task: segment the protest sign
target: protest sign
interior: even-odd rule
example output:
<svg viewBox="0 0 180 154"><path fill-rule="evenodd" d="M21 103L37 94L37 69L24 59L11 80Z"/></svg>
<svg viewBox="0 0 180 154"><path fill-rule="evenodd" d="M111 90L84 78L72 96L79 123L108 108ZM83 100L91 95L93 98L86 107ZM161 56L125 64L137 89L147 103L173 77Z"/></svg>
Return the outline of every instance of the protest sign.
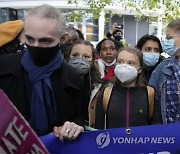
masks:
<svg viewBox="0 0 180 154"><path fill-rule="evenodd" d="M1 89L0 92L0 114L1 112L0 119L0 154L48 154L47 150L33 131L30 127L29 125L17 110L7 97Z"/></svg>

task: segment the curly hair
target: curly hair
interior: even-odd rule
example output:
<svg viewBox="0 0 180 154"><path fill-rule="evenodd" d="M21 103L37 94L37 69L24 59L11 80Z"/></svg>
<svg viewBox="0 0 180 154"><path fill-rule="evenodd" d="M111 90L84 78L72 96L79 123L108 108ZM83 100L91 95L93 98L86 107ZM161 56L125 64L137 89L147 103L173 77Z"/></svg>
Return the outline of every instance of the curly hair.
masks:
<svg viewBox="0 0 180 154"><path fill-rule="evenodd" d="M107 40L109 40L113 42L117 51L121 48L120 47L118 43L116 43L118 42L111 38L106 38L102 40L97 44L96 49L99 54L100 52L102 43Z"/></svg>

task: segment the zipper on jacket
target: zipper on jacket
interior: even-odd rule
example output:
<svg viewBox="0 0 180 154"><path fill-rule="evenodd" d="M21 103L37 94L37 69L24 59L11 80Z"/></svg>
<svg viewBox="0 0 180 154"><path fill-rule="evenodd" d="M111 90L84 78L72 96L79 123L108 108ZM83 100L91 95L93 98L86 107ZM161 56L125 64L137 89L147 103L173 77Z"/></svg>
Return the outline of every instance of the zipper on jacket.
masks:
<svg viewBox="0 0 180 154"><path fill-rule="evenodd" d="M130 110L130 101L129 98L130 100L129 96L130 94L128 93L130 93L128 88L126 98L126 128L129 128L129 118L130 112L129 114Z"/></svg>

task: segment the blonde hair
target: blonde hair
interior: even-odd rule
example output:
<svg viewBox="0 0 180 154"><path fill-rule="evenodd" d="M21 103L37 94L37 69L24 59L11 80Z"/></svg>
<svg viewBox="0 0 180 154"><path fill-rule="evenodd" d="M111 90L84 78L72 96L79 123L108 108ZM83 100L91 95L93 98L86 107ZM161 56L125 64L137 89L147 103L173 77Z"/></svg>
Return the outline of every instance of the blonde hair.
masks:
<svg viewBox="0 0 180 154"><path fill-rule="evenodd" d="M179 19L173 20L173 21L169 23L167 27L170 28L171 28L176 32L180 32L180 17Z"/></svg>
<svg viewBox="0 0 180 154"><path fill-rule="evenodd" d="M56 20L59 28L60 39L61 38L66 30L66 26L65 17L64 19L63 15L60 10L59 10L52 6L48 5L40 5L42 6L38 6L30 10L27 14L26 19L30 16L37 16L41 18L51 19Z"/></svg>

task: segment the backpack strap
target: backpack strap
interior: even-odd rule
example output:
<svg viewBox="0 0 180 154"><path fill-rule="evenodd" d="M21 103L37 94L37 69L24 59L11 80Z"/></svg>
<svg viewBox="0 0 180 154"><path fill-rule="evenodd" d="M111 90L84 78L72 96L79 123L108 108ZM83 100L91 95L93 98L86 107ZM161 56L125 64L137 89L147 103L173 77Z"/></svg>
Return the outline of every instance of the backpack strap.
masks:
<svg viewBox="0 0 180 154"><path fill-rule="evenodd" d="M148 86L147 87L148 96L149 104L149 119L153 116L154 106L154 89L152 87Z"/></svg>
<svg viewBox="0 0 180 154"><path fill-rule="evenodd" d="M103 106L104 112L106 115L107 108L111 94L113 86L108 86L110 87L106 87L103 94Z"/></svg>
<svg viewBox="0 0 180 154"><path fill-rule="evenodd" d="M103 103L102 101L103 104L104 114L105 112L104 119L105 117L104 121L105 119L104 124L104 129L106 129L107 123L107 118L106 114L108 105L112 90L113 86L108 86L110 87L106 87L103 94L103 101L102 99Z"/></svg>

